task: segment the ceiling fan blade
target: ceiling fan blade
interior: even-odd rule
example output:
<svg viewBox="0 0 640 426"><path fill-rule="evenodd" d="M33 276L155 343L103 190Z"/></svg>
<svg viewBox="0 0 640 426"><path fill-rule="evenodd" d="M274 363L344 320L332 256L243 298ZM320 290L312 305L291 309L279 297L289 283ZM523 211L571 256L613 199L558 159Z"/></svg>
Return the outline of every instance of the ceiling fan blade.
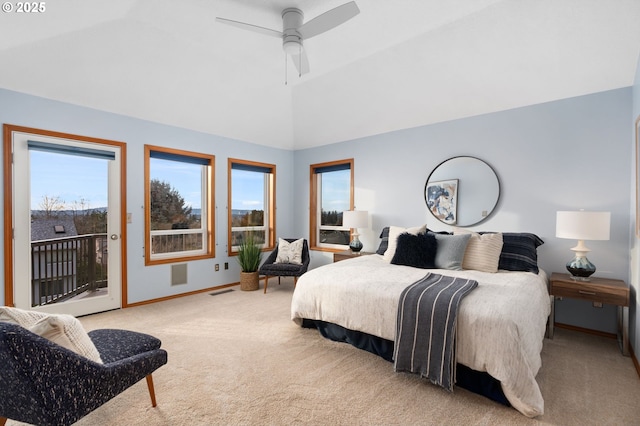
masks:
<svg viewBox="0 0 640 426"><path fill-rule="evenodd" d="M328 11L303 24L298 30L305 40L323 33L333 28L338 26L359 14L360 11L354 0Z"/></svg>
<svg viewBox="0 0 640 426"><path fill-rule="evenodd" d="M295 66L300 76L301 75L305 74L310 71L310 67L306 53L303 49L299 54L292 54L291 59Z"/></svg>
<svg viewBox="0 0 640 426"><path fill-rule="evenodd" d="M242 22L232 20L224 18L216 17L216 21L236 27L242 29L247 30L266 35L279 38L282 38L283 34L281 31L279 31L259 26Z"/></svg>

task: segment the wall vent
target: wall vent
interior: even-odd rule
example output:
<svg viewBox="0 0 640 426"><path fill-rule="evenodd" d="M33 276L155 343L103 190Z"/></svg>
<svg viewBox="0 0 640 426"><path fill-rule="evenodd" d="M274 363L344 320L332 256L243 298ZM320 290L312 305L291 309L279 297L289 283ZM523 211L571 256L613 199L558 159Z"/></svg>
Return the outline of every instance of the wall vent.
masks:
<svg viewBox="0 0 640 426"><path fill-rule="evenodd" d="M210 293L211 296L214 296L223 294L235 291L232 289L227 289L225 290L218 291L216 292Z"/></svg>
<svg viewBox="0 0 640 426"><path fill-rule="evenodd" d="M183 264L177 264L171 266L171 286L178 285L187 284L187 263Z"/></svg>

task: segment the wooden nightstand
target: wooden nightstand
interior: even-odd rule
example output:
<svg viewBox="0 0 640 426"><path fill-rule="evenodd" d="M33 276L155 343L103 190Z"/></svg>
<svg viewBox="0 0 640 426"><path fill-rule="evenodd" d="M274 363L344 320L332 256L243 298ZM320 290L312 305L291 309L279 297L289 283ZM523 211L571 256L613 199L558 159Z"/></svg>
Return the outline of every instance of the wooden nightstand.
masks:
<svg viewBox="0 0 640 426"><path fill-rule="evenodd" d="M356 257L374 254L370 252L353 252L350 250L345 250L347 251L335 252L333 256L333 261L334 263L340 261Z"/></svg>
<svg viewBox="0 0 640 426"><path fill-rule="evenodd" d="M569 274L561 273L552 273L550 280L550 286L549 290L551 305L551 312L549 320L548 331L549 338L553 338L555 297L564 297L608 304L617 306L618 312L618 339L623 355L629 356L628 323L629 293L629 287L624 281L619 280L595 277L591 277L591 281L576 281L572 279Z"/></svg>

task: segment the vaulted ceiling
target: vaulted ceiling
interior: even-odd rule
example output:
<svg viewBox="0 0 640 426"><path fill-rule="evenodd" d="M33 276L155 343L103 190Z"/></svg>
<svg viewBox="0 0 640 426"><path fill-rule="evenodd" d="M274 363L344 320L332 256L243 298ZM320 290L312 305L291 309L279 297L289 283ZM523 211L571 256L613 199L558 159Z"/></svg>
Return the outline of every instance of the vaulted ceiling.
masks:
<svg viewBox="0 0 640 426"><path fill-rule="evenodd" d="M640 52L640 0L355 0L361 12L348 22L304 42L312 71L299 77L291 61L286 61L280 40L219 23L215 18L222 17L278 30L282 30L281 10L295 6L305 13L305 22L349 0L111 0L107 1L59 0L46 2L44 13L1 13L0 23L0 87L52 99L232 138L286 149L302 149L412 127L608 90L632 85Z"/></svg>

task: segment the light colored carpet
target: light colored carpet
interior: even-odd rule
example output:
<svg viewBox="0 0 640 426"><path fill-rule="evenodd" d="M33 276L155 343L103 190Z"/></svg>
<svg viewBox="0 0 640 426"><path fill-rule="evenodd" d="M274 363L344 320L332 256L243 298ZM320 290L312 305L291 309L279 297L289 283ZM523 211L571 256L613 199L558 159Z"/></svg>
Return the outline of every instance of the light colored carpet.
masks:
<svg viewBox="0 0 640 426"><path fill-rule="evenodd" d="M547 424L560 425L640 425L640 381L630 358L621 355L614 340L558 329L553 340L544 340L543 367L537 377L545 400L545 415L530 420L516 411L459 388L450 393L414 376L394 373L392 363L346 344L329 341L314 330L300 328L290 320L290 302L293 289L293 281L283 280L282 285L270 286L266 296L262 291L244 292L238 288L212 296L206 293L80 318L86 328L124 328L148 333L160 338L169 355L169 363L153 373L158 406L152 409L144 379L77 423L81 425L278 425L304 424L325 425L412 425L425 424L486 425L504 424L513 425Z"/></svg>

